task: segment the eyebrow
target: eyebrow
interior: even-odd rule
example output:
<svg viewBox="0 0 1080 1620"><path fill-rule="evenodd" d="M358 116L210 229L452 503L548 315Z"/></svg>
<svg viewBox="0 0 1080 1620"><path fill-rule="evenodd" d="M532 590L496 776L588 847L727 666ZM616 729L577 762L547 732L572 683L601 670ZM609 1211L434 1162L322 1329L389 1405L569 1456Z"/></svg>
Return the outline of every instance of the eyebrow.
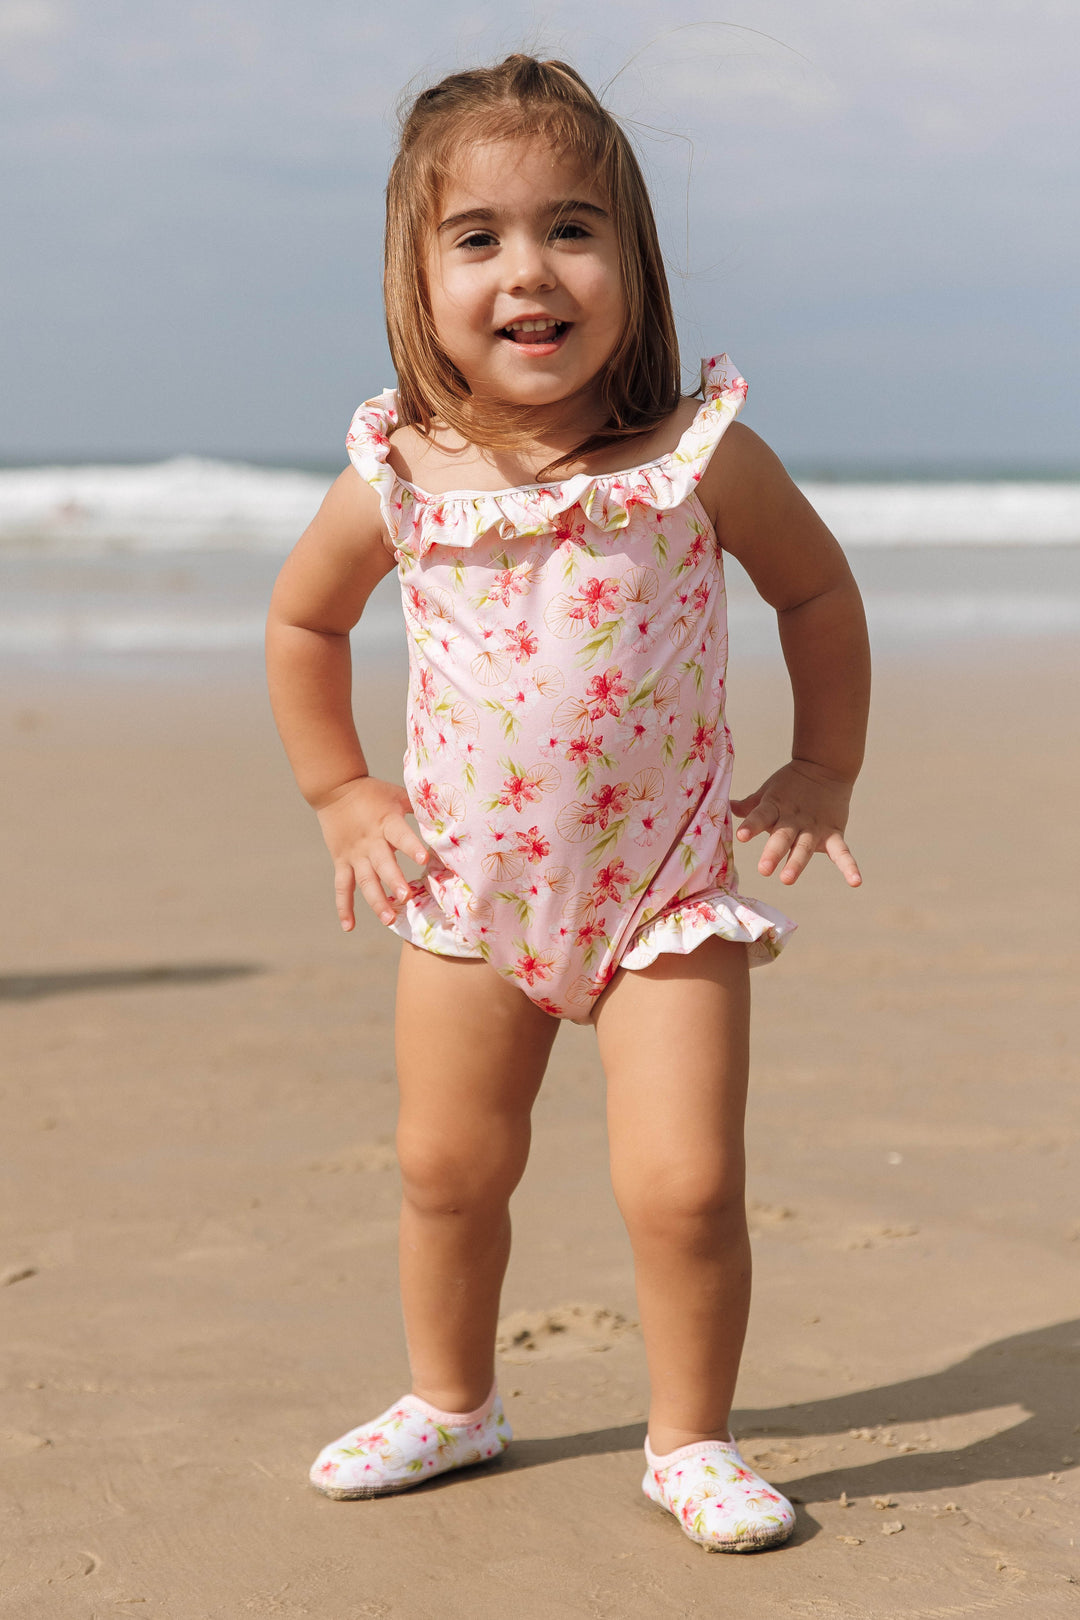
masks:
<svg viewBox="0 0 1080 1620"><path fill-rule="evenodd" d="M607 211L595 204L574 199L542 203L534 212L534 218L538 220L559 215L569 215L575 213L585 213L605 220L609 218ZM439 233L469 221L498 222L503 216L500 211L489 207L478 206L453 215L441 222L437 229Z"/></svg>

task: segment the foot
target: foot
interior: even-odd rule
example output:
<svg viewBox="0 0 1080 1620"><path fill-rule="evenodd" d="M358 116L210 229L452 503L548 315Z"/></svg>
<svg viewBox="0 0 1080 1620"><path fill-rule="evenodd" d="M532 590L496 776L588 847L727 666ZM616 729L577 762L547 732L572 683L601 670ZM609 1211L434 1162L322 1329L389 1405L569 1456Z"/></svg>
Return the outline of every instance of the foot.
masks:
<svg viewBox="0 0 1080 1620"><path fill-rule="evenodd" d="M795 1515L791 1504L745 1463L733 1439L692 1443L662 1456L655 1455L646 1439L645 1450L648 1467L642 1486L645 1495L671 1512L691 1539L712 1551L753 1552L787 1541L795 1527Z"/></svg>
<svg viewBox="0 0 1080 1620"><path fill-rule="evenodd" d="M448 1470L485 1463L499 1457L513 1436L495 1387L482 1407L469 1414L445 1413L410 1393L374 1420L353 1429L323 1449L310 1471L310 1481L320 1492L336 1499L364 1498L402 1491Z"/></svg>

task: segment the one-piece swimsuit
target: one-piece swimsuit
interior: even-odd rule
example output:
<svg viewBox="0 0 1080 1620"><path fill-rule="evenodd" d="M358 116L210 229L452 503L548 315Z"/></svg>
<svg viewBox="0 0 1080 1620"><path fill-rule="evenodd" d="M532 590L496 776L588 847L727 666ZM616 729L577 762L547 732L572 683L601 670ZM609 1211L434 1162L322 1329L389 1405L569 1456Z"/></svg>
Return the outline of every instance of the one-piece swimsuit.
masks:
<svg viewBox="0 0 1080 1620"><path fill-rule="evenodd" d="M411 943L442 955L483 958L552 1016L584 1022L617 968L643 969L662 952L688 953L709 936L746 943L752 965L775 957L794 924L771 906L737 894L729 803L733 748L724 715L727 627L722 555L713 527L694 490L714 450L745 400L746 384L723 354L702 364L704 402L672 452L635 469L500 490L428 494L398 476L387 460L399 413L392 389L359 407L346 442L354 466L376 488L400 578L410 666L404 781L430 861L389 925Z"/></svg>

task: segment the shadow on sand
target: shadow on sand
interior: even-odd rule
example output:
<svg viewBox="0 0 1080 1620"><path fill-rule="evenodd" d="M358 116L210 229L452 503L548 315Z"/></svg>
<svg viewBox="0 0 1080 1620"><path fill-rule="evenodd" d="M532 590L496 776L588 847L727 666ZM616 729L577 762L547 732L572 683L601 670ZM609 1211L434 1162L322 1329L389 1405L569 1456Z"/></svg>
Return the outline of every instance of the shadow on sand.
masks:
<svg viewBox="0 0 1080 1620"><path fill-rule="evenodd" d="M962 1447L902 1454L888 1450L864 1463L852 1462L827 1471L784 1480L782 1490L804 1504L836 1500L845 1489L849 1498L952 1489L981 1481L1028 1479L1067 1467L1066 1458L1080 1460L1080 1320L1070 1320L995 1341L940 1372L822 1400L768 1409L735 1409L731 1428L740 1441L769 1437L844 1435L850 1430L926 1422L1006 1407L1022 1407L1029 1415L996 1434ZM571 1436L515 1442L502 1464L512 1470L580 1456L641 1449L646 1426L635 1424Z"/></svg>
<svg viewBox="0 0 1080 1620"><path fill-rule="evenodd" d="M0 975L0 1001L30 1001L54 995L149 987L198 985L261 973L266 970L258 963L195 963L191 964L164 964L125 969L111 969Z"/></svg>

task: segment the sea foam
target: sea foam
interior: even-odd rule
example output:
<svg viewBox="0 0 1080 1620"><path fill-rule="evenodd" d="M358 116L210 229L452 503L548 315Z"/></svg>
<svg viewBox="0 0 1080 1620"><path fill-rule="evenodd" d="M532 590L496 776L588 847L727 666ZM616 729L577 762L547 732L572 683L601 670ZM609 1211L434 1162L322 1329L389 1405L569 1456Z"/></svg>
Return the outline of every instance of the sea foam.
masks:
<svg viewBox="0 0 1080 1620"><path fill-rule="evenodd" d="M330 482L330 475L183 456L151 465L0 468L0 550L7 554L50 554L85 557L122 553L230 550L281 554L289 548L314 515ZM942 544L1080 544L1080 482L946 482L836 483L807 481L801 487L843 544L884 546Z"/></svg>

